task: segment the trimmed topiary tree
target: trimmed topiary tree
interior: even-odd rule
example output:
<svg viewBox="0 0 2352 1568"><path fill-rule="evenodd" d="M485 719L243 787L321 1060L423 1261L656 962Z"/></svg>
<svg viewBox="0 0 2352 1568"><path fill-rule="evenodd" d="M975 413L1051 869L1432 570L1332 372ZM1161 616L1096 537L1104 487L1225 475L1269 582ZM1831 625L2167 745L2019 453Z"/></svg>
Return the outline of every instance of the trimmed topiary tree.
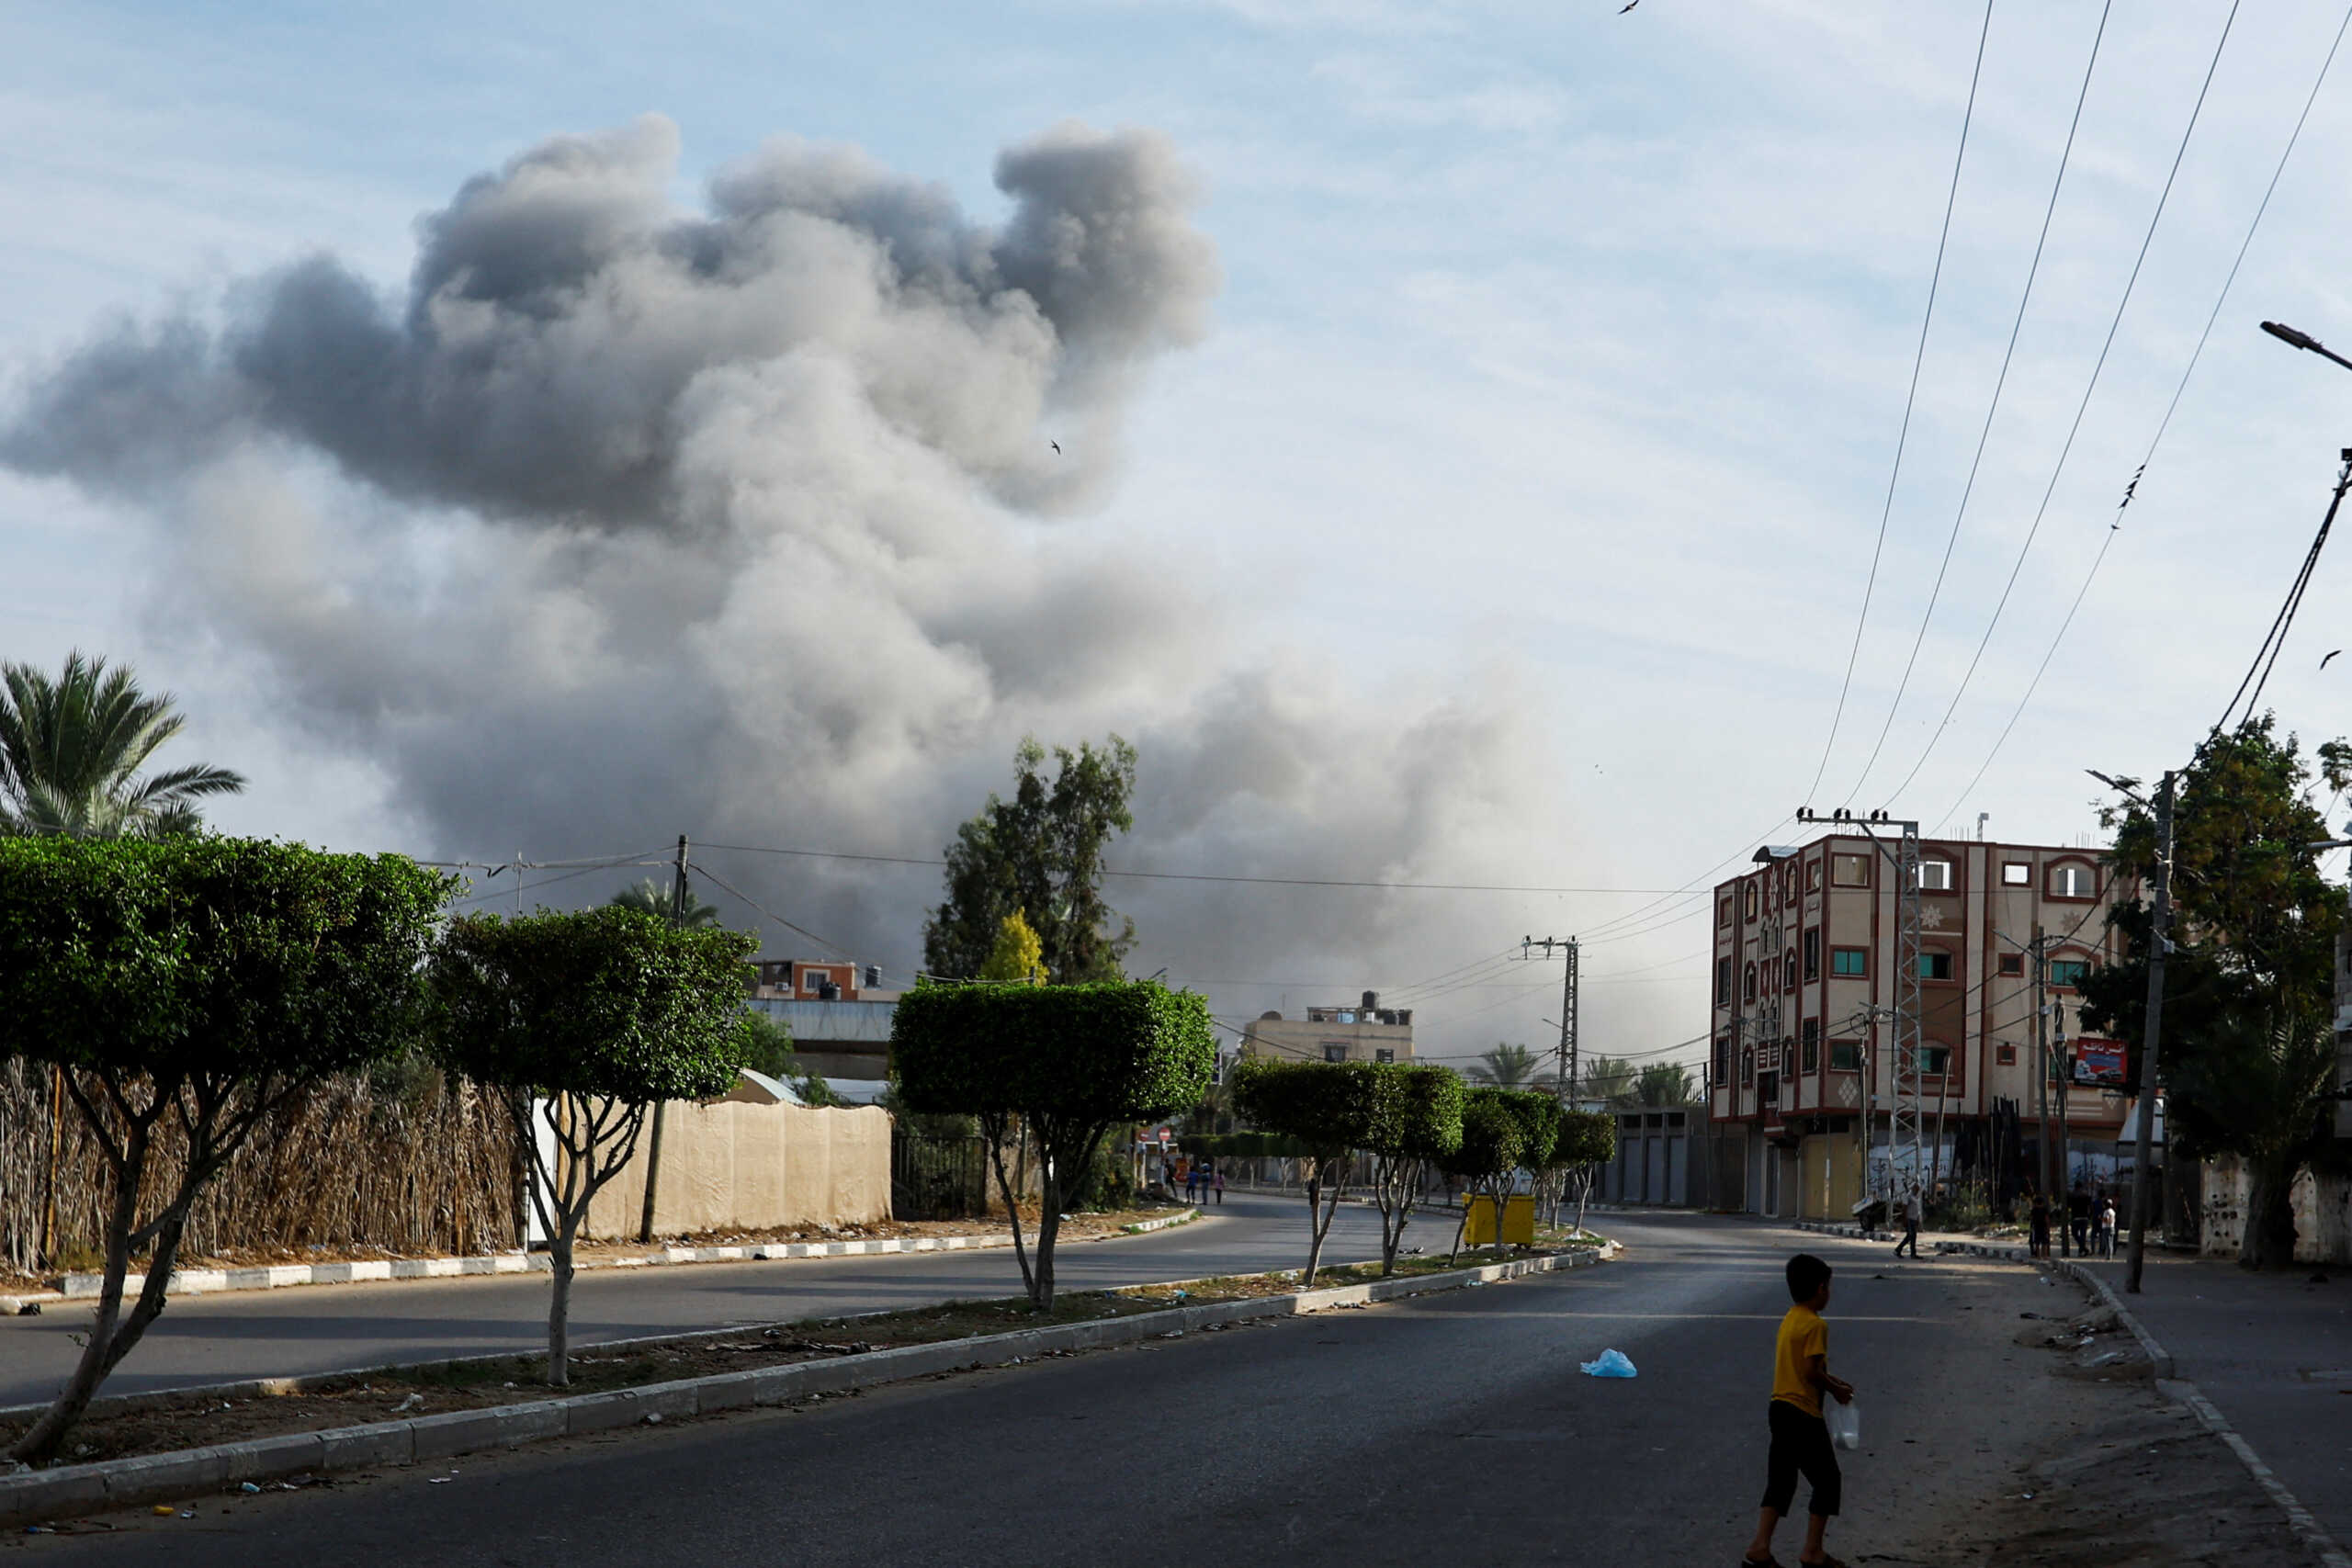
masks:
<svg viewBox="0 0 2352 1568"><path fill-rule="evenodd" d="M187 1216L202 1191L260 1123L327 1075L392 1056L413 1040L421 1021L416 981L436 913L454 881L398 856L332 855L293 844L205 837L106 840L51 836L0 839L0 1053L56 1063L64 1089L107 1161L113 1191L105 1224L103 1284L77 1366L57 1400L9 1450L26 1463L51 1461L102 1382L160 1314ZM121 1310L129 1266L145 1254L145 1282L127 1314ZM158 1155L158 1134L167 1129L174 1156Z"/></svg>
<svg viewBox="0 0 2352 1568"><path fill-rule="evenodd" d="M1213 1072L1215 1047L1204 998L1147 981L1043 987L1028 984L921 985L901 998L893 1014L892 1055L899 1100L910 1111L976 1115L1008 1213L1025 1289L1034 1306L1050 1312L1054 1295L1053 1254L1062 1211L1112 1128L1158 1117L1197 1102ZM1013 1126L1023 1124L1038 1147L1044 1191L1033 1257L1023 1238L1017 1190L1006 1169L1003 1146Z"/></svg>
<svg viewBox="0 0 2352 1568"><path fill-rule="evenodd" d="M1371 1063L1328 1063L1251 1058L1237 1064L1231 1080L1238 1112L1263 1131L1297 1140L1310 1221L1310 1247L1302 1284L1312 1285L1330 1225L1348 1185L1356 1149L1363 1145L1373 1123L1373 1108L1377 1095Z"/></svg>
<svg viewBox="0 0 2352 1568"><path fill-rule="evenodd" d="M1526 1124L1511 1099L1521 1091L1476 1087L1465 1093L1461 1115L1461 1139L1453 1152L1438 1159L1439 1168L1464 1181L1464 1207L1449 1261L1458 1258L1471 1197L1487 1196L1493 1201L1498 1236L1504 1200L1523 1160L1527 1136Z"/></svg>
<svg viewBox="0 0 2352 1568"><path fill-rule="evenodd" d="M1374 1197L1382 1218L1382 1273L1393 1274L1402 1236L1430 1166L1460 1147L1464 1086L1458 1074L1439 1065L1370 1064L1372 1093L1360 1146L1374 1156Z"/></svg>
<svg viewBox="0 0 2352 1568"><path fill-rule="evenodd" d="M1583 1235L1587 1204L1597 1168L1615 1157L1617 1124L1615 1116L1605 1112L1563 1109L1560 1138L1553 1156L1556 1166L1566 1172L1577 1203L1577 1229L1579 1235Z"/></svg>
<svg viewBox="0 0 2352 1568"><path fill-rule="evenodd" d="M594 1196L633 1156L650 1109L662 1100L716 1097L732 1087L747 1040L741 1023L747 964L758 944L750 935L717 928L682 929L627 908L610 907L510 918L481 913L451 921L430 966L438 1055L451 1068L506 1090L518 1144L532 1163L531 1200L549 1242L552 1290L548 1324L548 1383L568 1386L568 1312L575 1239Z"/></svg>

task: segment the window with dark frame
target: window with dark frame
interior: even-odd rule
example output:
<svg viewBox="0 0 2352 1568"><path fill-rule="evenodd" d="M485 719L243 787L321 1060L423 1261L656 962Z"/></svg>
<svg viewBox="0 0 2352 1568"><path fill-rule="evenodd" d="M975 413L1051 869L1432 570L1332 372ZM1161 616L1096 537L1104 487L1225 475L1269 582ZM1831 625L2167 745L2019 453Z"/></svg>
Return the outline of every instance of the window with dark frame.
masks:
<svg viewBox="0 0 2352 1568"><path fill-rule="evenodd" d="M2059 898L2087 900L2096 897L2096 876L2091 867L2078 863L2062 863L2052 867L2049 874L2048 896Z"/></svg>
<svg viewBox="0 0 2352 1568"><path fill-rule="evenodd" d="M1836 887L1868 887L1871 884L1871 860L1868 855L1856 853L1838 853L1831 855L1831 883Z"/></svg>
<svg viewBox="0 0 2352 1568"><path fill-rule="evenodd" d="M2024 971L2024 955L2020 953L2001 953L1997 961L1998 974L2005 977L2021 977Z"/></svg>
<svg viewBox="0 0 2352 1568"><path fill-rule="evenodd" d="M1745 966L1743 977L1743 995L1746 1001L1754 1001L1757 991L1757 965L1751 963Z"/></svg>
<svg viewBox="0 0 2352 1568"><path fill-rule="evenodd" d="M1833 947L1830 951L1832 976L1844 977L1865 977L1868 972L1867 949L1858 946L1849 947Z"/></svg>
<svg viewBox="0 0 2352 1568"><path fill-rule="evenodd" d="M1728 1003L1731 998L1733 961L1728 955L1717 959L1714 991L1716 1000L1720 1003Z"/></svg>
<svg viewBox="0 0 2352 1568"><path fill-rule="evenodd" d="M1937 892L1950 892L1953 886L1953 866L1950 861L1939 859L1923 859L1918 865L1919 886L1923 891Z"/></svg>
<svg viewBox="0 0 2352 1568"><path fill-rule="evenodd" d="M1802 1071L1810 1074L1818 1071L1821 1037L1821 1021L1808 1018L1801 1022Z"/></svg>
<svg viewBox="0 0 2352 1568"><path fill-rule="evenodd" d="M2015 1066L2018 1059L2018 1051L2016 1045L2005 1043L1997 1045L1996 1055L1996 1064L2003 1066Z"/></svg>
<svg viewBox="0 0 2352 1568"><path fill-rule="evenodd" d="M1953 977L1953 955L1947 949L1921 948L1918 957L1919 979L1950 982Z"/></svg>
<svg viewBox="0 0 2352 1568"><path fill-rule="evenodd" d="M1804 871L1804 886L1807 893L1816 893L1822 888L1823 864L1818 856L1806 860Z"/></svg>
<svg viewBox="0 0 2352 1568"><path fill-rule="evenodd" d="M1809 982L1820 978L1821 948L1821 933L1818 927L1804 931L1801 940L1801 951L1804 979Z"/></svg>
<svg viewBox="0 0 2352 1568"><path fill-rule="evenodd" d="M1860 1046L1858 1041L1834 1041L1830 1043L1829 1058L1830 1070L1839 1072L1859 1072Z"/></svg>
<svg viewBox="0 0 2352 1568"><path fill-rule="evenodd" d="M2091 966L2088 961L2080 959L2052 959L2047 965L2047 982L2051 987L2062 988L2078 988L2087 976Z"/></svg>
<svg viewBox="0 0 2352 1568"><path fill-rule="evenodd" d="M2018 862L2004 862L2001 871L2001 881L2004 886L2030 886L2031 883L2031 867L2029 863Z"/></svg>

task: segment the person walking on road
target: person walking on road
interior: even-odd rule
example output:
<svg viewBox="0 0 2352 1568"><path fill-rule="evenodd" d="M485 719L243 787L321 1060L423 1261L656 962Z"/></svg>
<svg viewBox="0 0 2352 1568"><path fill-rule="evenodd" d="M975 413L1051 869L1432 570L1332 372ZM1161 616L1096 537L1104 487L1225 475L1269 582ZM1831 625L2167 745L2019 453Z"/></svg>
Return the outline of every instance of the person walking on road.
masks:
<svg viewBox="0 0 2352 1568"><path fill-rule="evenodd" d="M2046 1259L2050 1255L2052 1210L2048 1198L2037 1190L2030 1190L2030 1256Z"/></svg>
<svg viewBox="0 0 2352 1568"><path fill-rule="evenodd" d="M2097 1228L2100 1257L2109 1258L2113 1257L2117 1235L2118 1216L2112 1198L2104 1195L2099 1199Z"/></svg>
<svg viewBox="0 0 2352 1568"><path fill-rule="evenodd" d="M1826 1523L1839 1512L1842 1477L1820 1400L1825 1392L1845 1404L1852 1400L1854 1390L1828 1371L1826 1325L1821 1315L1830 1298L1832 1269L1823 1259L1801 1253L1789 1260L1785 1273L1793 1305L1782 1319L1776 1340L1773 1391L1769 1408L1768 1479L1757 1531L1742 1560L1744 1568L1776 1568L1771 1543L1779 1520L1790 1511L1800 1473L1810 1484L1808 1531L1799 1562L1810 1568L1846 1568L1826 1551L1824 1542Z"/></svg>
<svg viewBox="0 0 2352 1568"><path fill-rule="evenodd" d="M1913 1259L1918 1258L1917 1240L1923 1216L1922 1206L1917 1187L1905 1190L1899 1202L1899 1218L1904 1229L1904 1237L1894 1247L1894 1256L1902 1258L1906 1246Z"/></svg>
<svg viewBox="0 0 2352 1568"><path fill-rule="evenodd" d="M2069 1228L2076 1256L2089 1256L2088 1232L2093 1210L2090 1198L2081 1182L2077 1180L2069 1192L2066 1200Z"/></svg>
<svg viewBox="0 0 2352 1568"><path fill-rule="evenodd" d="M1226 1179L1221 1167L1213 1171L1213 1185L1216 1203L1221 1205L1226 1186Z"/></svg>
<svg viewBox="0 0 2352 1568"><path fill-rule="evenodd" d="M1188 1166L1185 1175L1185 1200L1187 1203L1196 1203L1199 1196L1201 1179L1201 1172L1198 1164Z"/></svg>

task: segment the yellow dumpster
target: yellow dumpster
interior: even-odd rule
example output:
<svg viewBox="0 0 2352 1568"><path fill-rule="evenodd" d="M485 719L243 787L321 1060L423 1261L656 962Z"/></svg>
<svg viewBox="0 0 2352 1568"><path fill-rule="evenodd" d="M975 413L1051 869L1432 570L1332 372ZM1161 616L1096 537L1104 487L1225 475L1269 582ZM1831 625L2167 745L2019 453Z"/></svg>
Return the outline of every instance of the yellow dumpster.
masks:
<svg viewBox="0 0 2352 1568"><path fill-rule="evenodd" d="M1508 1195L1503 1211L1502 1241L1507 1244L1532 1246L1534 1241L1534 1202L1532 1194ZM1495 1240L1494 1204L1492 1198L1482 1195L1469 1198L1464 1237L1465 1247L1487 1246Z"/></svg>

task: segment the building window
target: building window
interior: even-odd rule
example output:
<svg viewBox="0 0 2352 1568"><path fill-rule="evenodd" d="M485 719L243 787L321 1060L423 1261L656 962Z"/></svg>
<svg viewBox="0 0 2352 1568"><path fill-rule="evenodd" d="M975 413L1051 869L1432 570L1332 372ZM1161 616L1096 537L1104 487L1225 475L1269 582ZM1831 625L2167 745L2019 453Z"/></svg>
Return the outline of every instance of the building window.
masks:
<svg viewBox="0 0 2352 1568"><path fill-rule="evenodd" d="M1743 988L1744 999L1751 1002L1755 999L1757 989L1757 966L1752 963L1745 966L1743 980Z"/></svg>
<svg viewBox="0 0 2352 1568"><path fill-rule="evenodd" d="M2002 864L2001 880L2004 886L2030 886L2031 880L2031 868L2029 863L2007 862Z"/></svg>
<svg viewBox="0 0 2352 1568"><path fill-rule="evenodd" d="M1823 869L1822 861L1817 857L1807 859L1804 868L1804 888L1808 894L1819 892L1822 886Z"/></svg>
<svg viewBox="0 0 2352 1568"><path fill-rule="evenodd" d="M1925 891L1947 892L1951 890L1953 886L1951 863L1948 861L1929 859L1921 861L1918 867L1918 886Z"/></svg>
<svg viewBox="0 0 2352 1568"><path fill-rule="evenodd" d="M1871 858L1866 854L1838 853L1831 855L1831 881L1835 887L1868 887L1871 884Z"/></svg>
<svg viewBox="0 0 2352 1568"><path fill-rule="evenodd" d="M1394 1047L1379 1047L1375 1049L1374 1057L1377 1062L1383 1064L1393 1064L1396 1058Z"/></svg>
<svg viewBox="0 0 2352 1568"><path fill-rule="evenodd" d="M2096 876L2091 867L2078 863L2065 863L2052 867L2049 874L2049 896L2059 898L2088 900L2096 897Z"/></svg>
<svg viewBox="0 0 2352 1568"><path fill-rule="evenodd" d="M1847 1072L1859 1072L1860 1048L1859 1041L1832 1041L1829 1049L1829 1064L1831 1071Z"/></svg>
<svg viewBox="0 0 2352 1568"><path fill-rule="evenodd" d="M1796 867L1785 867L1781 874L1783 900L1784 904L1792 905L1798 901L1799 894Z"/></svg>
<svg viewBox="0 0 2352 1568"><path fill-rule="evenodd" d="M1326 1042L1323 1045L1324 1060L1328 1063L1337 1063L1345 1062L1348 1058L1348 1046L1342 1043Z"/></svg>
<svg viewBox="0 0 2352 1568"><path fill-rule="evenodd" d="M1717 902L1717 923L1719 928L1728 928L1732 922L1733 901L1728 894Z"/></svg>
<svg viewBox="0 0 2352 1568"><path fill-rule="evenodd" d="M1802 934L1801 944L1804 977L1808 982L1817 980L1820 976L1821 948L1821 933L1818 928L1805 930Z"/></svg>
<svg viewBox="0 0 2352 1568"><path fill-rule="evenodd" d="M1867 975L1867 949L1860 947L1833 947L1830 951L1832 976L1859 978Z"/></svg>
<svg viewBox="0 0 2352 1568"><path fill-rule="evenodd" d="M2018 1058L2017 1048L2013 1043L2002 1043L1996 1046L1996 1059L1999 1066L2015 1066Z"/></svg>
<svg viewBox="0 0 2352 1568"><path fill-rule="evenodd" d="M1732 959L1726 955L1717 959L1714 989L1716 1001L1720 1004L1726 1004L1731 1000L1732 982Z"/></svg>
<svg viewBox="0 0 2352 1568"><path fill-rule="evenodd" d="M1753 1047L1743 1048L1741 1055L1741 1079L1744 1084L1752 1084L1754 1080L1755 1064L1755 1052Z"/></svg>
<svg viewBox="0 0 2352 1568"><path fill-rule="evenodd" d="M1804 1020L1801 1025L1801 1056L1802 1071L1808 1074L1818 1071L1821 1037L1821 1024L1818 1019Z"/></svg>
<svg viewBox="0 0 2352 1568"><path fill-rule="evenodd" d="M1718 1036L1714 1043L1713 1076L1718 1086L1728 1080L1731 1057L1730 1036Z"/></svg>
<svg viewBox="0 0 2352 1568"><path fill-rule="evenodd" d="M1752 880L1745 885L1743 892L1743 911L1745 919L1752 920L1758 916L1758 892L1757 884Z"/></svg>
<svg viewBox="0 0 2352 1568"><path fill-rule="evenodd" d="M1916 1071L1924 1076L1942 1076L1948 1068L1951 1048L1940 1044L1928 1043L1917 1048L1915 1058Z"/></svg>
<svg viewBox="0 0 2352 1568"><path fill-rule="evenodd" d="M1918 956L1918 976L1923 980L1948 981L1953 979L1952 955L1949 951L1932 948L1923 948Z"/></svg>
<svg viewBox="0 0 2352 1568"><path fill-rule="evenodd" d="M2078 988L2086 977L2090 968L2088 961L2075 959L2053 959L2047 964L2047 977L2049 985L2062 988Z"/></svg>
<svg viewBox="0 0 2352 1568"><path fill-rule="evenodd" d="M2007 977L2020 977L2023 974L2024 958L2022 953L2004 953L1997 956L1998 975Z"/></svg>
<svg viewBox="0 0 2352 1568"><path fill-rule="evenodd" d="M1798 965L1792 960L1783 960L1781 964L1782 987L1785 992L1795 992L1798 985Z"/></svg>

